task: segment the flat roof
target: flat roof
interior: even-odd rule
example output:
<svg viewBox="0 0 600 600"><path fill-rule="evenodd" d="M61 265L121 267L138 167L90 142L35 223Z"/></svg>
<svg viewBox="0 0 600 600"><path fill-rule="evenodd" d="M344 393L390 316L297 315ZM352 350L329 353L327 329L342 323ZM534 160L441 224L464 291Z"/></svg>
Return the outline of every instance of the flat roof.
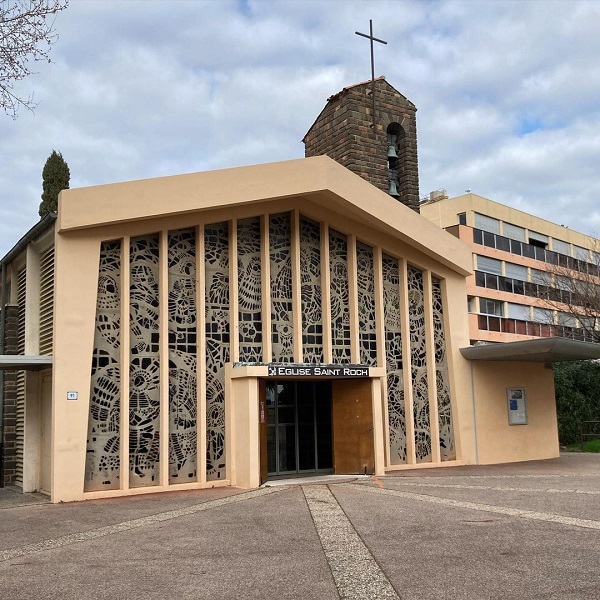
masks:
<svg viewBox="0 0 600 600"><path fill-rule="evenodd" d="M53 363L53 358L51 356L12 355L0 355L0 370L40 370L51 367Z"/></svg>
<svg viewBox="0 0 600 600"><path fill-rule="evenodd" d="M485 344L467 347L460 349L462 355L469 360L532 362L539 362L550 363L568 361L600 359L600 344L555 337L523 341L502 343Z"/></svg>

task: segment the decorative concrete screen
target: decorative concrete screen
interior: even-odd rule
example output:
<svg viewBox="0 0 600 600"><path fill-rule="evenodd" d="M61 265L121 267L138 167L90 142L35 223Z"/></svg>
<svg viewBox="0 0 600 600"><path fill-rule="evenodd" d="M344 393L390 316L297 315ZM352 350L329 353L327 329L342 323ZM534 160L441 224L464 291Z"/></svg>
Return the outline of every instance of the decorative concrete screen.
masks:
<svg viewBox="0 0 600 600"><path fill-rule="evenodd" d="M206 426L207 434L206 463L207 480L225 478L225 392L224 367L230 358L229 285L229 239L227 222L214 225L207 225L204 230L205 296L206 367Z"/></svg>
<svg viewBox="0 0 600 600"><path fill-rule="evenodd" d="M90 406L85 473L85 491L120 488L120 417L121 371L120 361L121 333L120 319L121 303L121 242L106 242L101 245L98 281L98 287L93 356L92 360Z"/></svg>
<svg viewBox="0 0 600 600"><path fill-rule="evenodd" d="M256 217L248 219L239 220L237 224L238 289L239 321L239 355L240 361L249 363L262 362L262 335L261 244L260 218Z"/></svg>
<svg viewBox="0 0 600 600"><path fill-rule="evenodd" d="M85 475L85 492L227 480L226 443L226 367L227 363L260 364L270 363L353 364L386 368L384 412L387 417L387 466L454 460L456 455L444 322L443 281L376 246L367 245L352 236L294 212L253 217L101 243Z"/></svg>
<svg viewBox="0 0 600 600"><path fill-rule="evenodd" d="M159 308L159 235L151 235L132 239L130 246L130 285L129 294L130 318L129 407L129 451L130 487L142 487L159 484L160 417Z"/></svg>
<svg viewBox="0 0 600 600"><path fill-rule="evenodd" d="M351 348L348 280L348 252L346 236L331 229L329 236L329 253L330 275L332 348L333 363L351 363Z"/></svg>
<svg viewBox="0 0 600 600"><path fill-rule="evenodd" d="M357 242L357 284L360 352L360 363L375 367L377 363L377 346L375 300L374 265L373 247Z"/></svg>
<svg viewBox="0 0 600 600"><path fill-rule="evenodd" d="M291 227L290 215L286 214L272 215L269 219L270 282L271 304L272 354L272 362L293 362L293 337L294 331L292 301Z"/></svg>
<svg viewBox="0 0 600 600"><path fill-rule="evenodd" d="M169 483L183 483L196 480L197 474L197 327L196 271L196 229L170 232L168 236L168 282L169 352Z"/></svg>
<svg viewBox="0 0 600 600"><path fill-rule="evenodd" d="M385 347L386 358L390 456L391 465L403 464L407 462L407 439L406 414L403 371L403 355L400 304L400 288L399 265L398 259L383 254L382 264L383 282L383 296Z"/></svg>
<svg viewBox="0 0 600 600"><path fill-rule="evenodd" d="M323 350L323 327L322 304L321 267L320 224L303 217L300 220L300 275L301 287L302 323L303 362L308 363L324 363Z"/></svg>
<svg viewBox="0 0 600 600"><path fill-rule="evenodd" d="M436 379L439 425L440 455L442 461L454 460L456 456L456 451L454 437L454 430L452 418L448 360L447 360L441 283L440 280L432 277L432 299L435 357Z"/></svg>
<svg viewBox="0 0 600 600"><path fill-rule="evenodd" d="M423 280L423 272L408 266L408 287L410 330L411 377L412 385L413 419L415 441L416 462L432 462L429 395L426 342L426 325Z"/></svg>

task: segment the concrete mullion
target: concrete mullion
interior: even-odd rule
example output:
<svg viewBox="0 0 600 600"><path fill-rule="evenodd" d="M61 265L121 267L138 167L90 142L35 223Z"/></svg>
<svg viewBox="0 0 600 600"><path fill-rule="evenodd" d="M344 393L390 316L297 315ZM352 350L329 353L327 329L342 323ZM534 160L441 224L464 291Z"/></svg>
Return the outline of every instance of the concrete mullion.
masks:
<svg viewBox="0 0 600 600"><path fill-rule="evenodd" d="M414 417L413 392L411 366L410 328L408 286L407 263L405 259L399 259L399 284L401 331L402 339L403 373L404 400L405 402L405 416L407 451L407 464L416 464L415 438L414 431Z"/></svg>
<svg viewBox="0 0 600 600"><path fill-rule="evenodd" d="M206 484L206 435L207 427L206 404L206 321L205 308L206 304L205 289L205 264L204 260L205 246L204 225L199 225L196 231L196 280L197 320L197 338L198 342L197 357L197 448L197 459L198 481Z"/></svg>
<svg viewBox="0 0 600 600"><path fill-rule="evenodd" d="M121 410L120 422L120 490L129 490L129 479L130 475L129 464L129 406L130 382L129 378L130 366L130 285L130 236L125 236L122 241L121 248L121 293L120 298L121 306L120 325L121 336L120 359L121 370L120 403Z"/></svg>
<svg viewBox="0 0 600 600"><path fill-rule="evenodd" d="M167 486L169 482L169 338L168 289L169 285L168 276L168 231L162 231L159 235L159 366L159 387L160 409L159 413L160 425L160 434L159 441L160 445L159 460L159 481L161 486Z"/></svg>
<svg viewBox="0 0 600 600"><path fill-rule="evenodd" d="M360 363L359 330L358 293L357 270L357 258L356 253L357 249L356 236L352 235L347 235L347 267L348 281L349 303L350 326L351 346L351 362L355 364Z"/></svg>
<svg viewBox="0 0 600 600"><path fill-rule="evenodd" d="M294 362L299 363L303 363L302 328L301 284L300 263L300 238L299 223L300 217L298 209L291 211L291 254L292 286L292 296L293 326Z"/></svg>
<svg viewBox="0 0 600 600"><path fill-rule="evenodd" d="M261 230L261 281L262 291L261 295L262 309L262 335L263 345L262 349L263 355L263 362L272 362L272 349L271 314L270 275L270 250L269 227L269 214L261 216L260 226Z"/></svg>
<svg viewBox="0 0 600 600"><path fill-rule="evenodd" d="M230 324L230 360L233 362L239 362L239 321L238 298L238 272L237 249L237 219L232 219L229 223L229 302Z"/></svg>
<svg viewBox="0 0 600 600"><path fill-rule="evenodd" d="M374 293L376 323L377 363L377 367L386 367L386 362L385 333L384 312L383 277L382 266L383 254L380 246L373 247ZM381 390L383 407L385 463L387 465L391 465L389 437L389 418L387 396L387 376L381 379Z"/></svg>
<svg viewBox="0 0 600 600"><path fill-rule="evenodd" d="M430 270L423 270L423 293L425 324L427 377L431 442L432 462L437 463L441 462L440 455L439 416L437 396L436 366L435 361L435 347L433 325L432 291L431 274Z"/></svg>
<svg viewBox="0 0 600 600"><path fill-rule="evenodd" d="M332 364L332 343L331 320L331 280L329 258L329 228L327 223L322 221L320 235L321 262L322 296L323 350L324 363Z"/></svg>

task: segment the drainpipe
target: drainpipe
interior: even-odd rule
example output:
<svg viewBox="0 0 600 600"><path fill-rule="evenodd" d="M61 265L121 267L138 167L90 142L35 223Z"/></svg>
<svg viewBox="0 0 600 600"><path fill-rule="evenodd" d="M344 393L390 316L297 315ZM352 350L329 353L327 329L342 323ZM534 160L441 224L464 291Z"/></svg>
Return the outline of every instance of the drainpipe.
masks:
<svg viewBox="0 0 600 600"><path fill-rule="evenodd" d="M6 280L7 272L6 263L3 262L1 272L0 301L0 355L5 354L5 332L7 299L6 295L7 289ZM0 369L0 488L4 487L4 395L4 370Z"/></svg>

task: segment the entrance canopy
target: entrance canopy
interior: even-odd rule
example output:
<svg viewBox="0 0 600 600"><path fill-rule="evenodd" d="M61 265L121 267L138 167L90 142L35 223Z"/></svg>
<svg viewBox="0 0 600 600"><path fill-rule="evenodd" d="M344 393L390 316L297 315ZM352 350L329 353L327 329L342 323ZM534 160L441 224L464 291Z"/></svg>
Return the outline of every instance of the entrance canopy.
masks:
<svg viewBox="0 0 600 600"><path fill-rule="evenodd" d="M38 356L16 355L0 355L0 370L41 370L52 367L53 361L52 356Z"/></svg>
<svg viewBox="0 0 600 600"><path fill-rule="evenodd" d="M555 337L523 341L472 346L460 349L462 355L468 360L534 362L552 363L557 362L596 359L600 359L600 344Z"/></svg>

